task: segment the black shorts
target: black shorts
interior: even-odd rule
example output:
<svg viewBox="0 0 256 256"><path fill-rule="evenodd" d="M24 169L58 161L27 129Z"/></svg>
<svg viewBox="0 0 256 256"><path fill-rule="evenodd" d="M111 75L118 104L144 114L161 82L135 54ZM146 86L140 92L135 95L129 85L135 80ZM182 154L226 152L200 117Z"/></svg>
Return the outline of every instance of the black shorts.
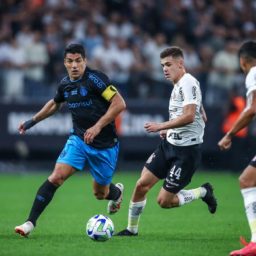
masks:
<svg viewBox="0 0 256 256"><path fill-rule="evenodd" d="M200 163L201 159L201 145L199 144L194 145L190 146L175 146L171 144L166 140L163 140L157 148L149 158L145 164L145 167L160 179L165 179L164 181L163 188L168 191L172 193L176 193L178 192L190 183L192 177L195 171L198 167Z"/></svg>

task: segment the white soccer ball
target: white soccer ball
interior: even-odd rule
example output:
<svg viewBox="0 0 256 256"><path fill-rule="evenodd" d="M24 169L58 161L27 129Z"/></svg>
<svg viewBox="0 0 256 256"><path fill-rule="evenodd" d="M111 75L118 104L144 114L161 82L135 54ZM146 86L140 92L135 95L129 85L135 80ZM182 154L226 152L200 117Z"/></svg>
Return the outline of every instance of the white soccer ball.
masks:
<svg viewBox="0 0 256 256"><path fill-rule="evenodd" d="M114 225L111 219L108 217L101 214L97 215L96 215L89 219L86 226L86 234L92 239L96 241L105 241L111 238L114 232Z"/></svg>

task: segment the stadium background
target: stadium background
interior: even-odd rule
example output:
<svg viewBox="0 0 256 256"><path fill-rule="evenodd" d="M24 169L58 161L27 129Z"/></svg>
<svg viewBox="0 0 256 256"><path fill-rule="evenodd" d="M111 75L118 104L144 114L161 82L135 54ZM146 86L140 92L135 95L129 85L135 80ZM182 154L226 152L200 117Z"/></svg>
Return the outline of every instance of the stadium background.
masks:
<svg viewBox="0 0 256 256"><path fill-rule="evenodd" d="M243 235L249 240L250 234L244 211L243 203L237 183L239 172L254 154L256 128L254 123L240 137L236 137L232 151L221 154L217 147L217 142L233 117L237 115L244 99L244 76L238 68L237 49L244 40L256 38L256 1L252 0L46 0L0 0L0 221L0 256L83 255L90 256L108 255L119 256L121 251L123 256L145 255L154 256L158 255L217 256L228 255L231 250L240 248L238 236ZM19 121L28 118L54 95L58 81L65 73L63 65L63 49L67 43L76 41L83 43L87 49L89 65L105 71L121 91L127 102L127 111L120 116L117 123L121 141L121 152L119 165L113 183L121 181L125 184L124 199L121 210L117 215L111 216L117 232L126 226L130 196L144 161L158 142L158 136L146 134L143 129L144 122L150 120L160 121L168 118L168 101L172 86L165 82L159 62L159 52L168 45L176 44L184 48L187 70L197 77L201 83L208 119L203 148L203 161L200 170L195 176L188 188L195 188L209 180L214 186L219 206L216 214L210 215L201 200L180 209L165 211L156 204L156 196L162 184L158 183L148 195L146 208L141 220L139 236L134 239L115 237L106 243L94 243L84 235L86 221L97 213L106 214L106 202L95 200L92 192L90 175L79 173L66 182L54 198L54 203L50 205L41 217L35 230L27 240L13 234L14 226L23 222L32 204L35 192L52 170L55 160L64 144L71 124L68 112L64 109L58 114L33 127L26 136L21 136L16 132Z"/></svg>
<svg viewBox="0 0 256 256"><path fill-rule="evenodd" d="M208 0L108 0L104 1L98 0L1 0L0 5L0 107L1 111L0 122L0 171L49 170L63 146L71 124L68 114L64 108L62 112L31 129L26 136L19 136L17 129L19 122L30 117L49 99L54 95L58 81L65 73L63 65L63 49L69 42L79 42L86 46L89 66L105 71L127 100L127 111L120 116L117 124L121 142L121 151L119 167L135 164L137 170L139 162L143 162L158 143L158 136L145 134L143 124L147 121L162 121L168 118L168 100L172 87L164 79L159 61L159 54L167 45L180 45L184 50L187 71L197 77L201 84L208 121L204 140L202 169L221 169L236 171L242 169L253 155L256 128L253 123L242 137L235 138L234 148L230 152L220 153L216 145L223 133L223 124L230 112L237 110L233 100L239 96L245 97L244 76L240 71L237 56L237 49L244 40L256 38L256 2L252 0L232 0L226 1Z"/></svg>

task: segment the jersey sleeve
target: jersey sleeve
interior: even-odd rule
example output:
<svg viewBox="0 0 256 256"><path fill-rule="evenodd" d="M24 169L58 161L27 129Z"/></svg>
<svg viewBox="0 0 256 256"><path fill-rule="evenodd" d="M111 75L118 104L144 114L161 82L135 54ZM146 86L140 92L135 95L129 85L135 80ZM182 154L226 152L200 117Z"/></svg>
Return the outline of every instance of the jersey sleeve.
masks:
<svg viewBox="0 0 256 256"><path fill-rule="evenodd" d="M255 90L256 90L256 68L253 68L248 74L245 81L246 85L247 92L246 93L247 98L251 92Z"/></svg>
<svg viewBox="0 0 256 256"><path fill-rule="evenodd" d="M64 95L63 86L60 84L57 89L54 99L54 100L56 103L60 103L65 101Z"/></svg>
<svg viewBox="0 0 256 256"><path fill-rule="evenodd" d="M200 106L201 104L201 93L199 83L197 80L192 79L188 79L186 80L185 80L182 87L183 89L183 98L184 96L183 106L190 104L195 104Z"/></svg>
<svg viewBox="0 0 256 256"><path fill-rule="evenodd" d="M88 77L89 77L90 83L93 90L97 92L96 93L101 95L106 101L110 101L112 98L117 92L117 90L114 85L111 84L109 78L104 74L100 72L92 72L94 73L90 73Z"/></svg>

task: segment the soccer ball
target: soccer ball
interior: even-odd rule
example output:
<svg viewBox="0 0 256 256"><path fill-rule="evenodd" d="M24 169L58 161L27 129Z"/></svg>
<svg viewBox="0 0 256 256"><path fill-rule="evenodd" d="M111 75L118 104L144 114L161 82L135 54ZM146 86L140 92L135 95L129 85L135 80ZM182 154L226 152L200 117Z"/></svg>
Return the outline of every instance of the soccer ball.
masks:
<svg viewBox="0 0 256 256"><path fill-rule="evenodd" d="M96 215L89 219L86 226L86 233L92 240L99 241L105 241L111 238L113 234L114 230L114 225L111 219L106 216L99 214L100 215Z"/></svg>

